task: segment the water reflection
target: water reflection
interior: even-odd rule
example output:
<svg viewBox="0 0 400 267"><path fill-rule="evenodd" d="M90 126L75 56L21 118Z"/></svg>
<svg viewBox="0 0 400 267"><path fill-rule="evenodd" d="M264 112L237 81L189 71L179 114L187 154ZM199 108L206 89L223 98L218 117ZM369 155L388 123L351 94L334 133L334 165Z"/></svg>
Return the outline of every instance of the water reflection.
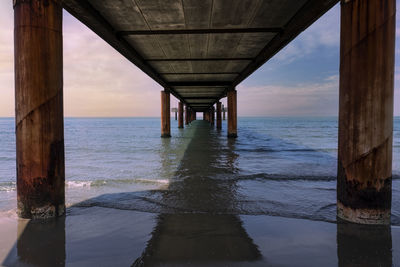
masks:
<svg viewBox="0 0 400 267"><path fill-rule="evenodd" d="M11 251L3 263L4 266L32 266L65 266L66 254L66 248L65 243L66 239L65 234L65 218L64 216L54 220L39 220L33 221L20 219L18 222L18 238L16 246Z"/></svg>
<svg viewBox="0 0 400 267"><path fill-rule="evenodd" d="M392 266L392 245L391 226L362 225L347 223L342 221L337 223L337 249L339 266L343 267L348 266Z"/></svg>
<svg viewBox="0 0 400 267"><path fill-rule="evenodd" d="M166 207L174 207L177 212L160 214L155 228L145 250L140 258L135 261L134 266L180 263L233 262L254 261L262 258L261 253L246 232L239 217L228 213L236 206L235 198L237 189L236 180L231 178L236 169L235 161L238 156L234 152L234 143L229 142L227 148L225 138L220 137L217 131L210 131L209 124L202 122L193 122L198 124L192 140L187 149L178 169L175 174L175 179L162 194L160 202ZM163 165L170 160L165 154L161 153Z"/></svg>

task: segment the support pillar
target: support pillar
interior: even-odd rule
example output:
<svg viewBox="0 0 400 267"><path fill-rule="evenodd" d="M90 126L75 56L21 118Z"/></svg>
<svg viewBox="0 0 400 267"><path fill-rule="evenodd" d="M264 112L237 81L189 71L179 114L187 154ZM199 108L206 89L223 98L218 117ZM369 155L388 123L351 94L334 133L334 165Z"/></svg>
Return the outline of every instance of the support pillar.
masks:
<svg viewBox="0 0 400 267"><path fill-rule="evenodd" d="M391 207L393 111L395 28L396 0L341 0L341 40L340 65L338 168L337 193L337 215L342 219L357 223L370 224L389 224Z"/></svg>
<svg viewBox="0 0 400 267"><path fill-rule="evenodd" d="M214 127L215 123L215 107L213 106L211 110L212 114L211 112L212 116L212 124Z"/></svg>
<svg viewBox="0 0 400 267"><path fill-rule="evenodd" d="M181 102L179 102L178 107L178 119L179 117L178 124L178 128L184 128L183 117L183 103Z"/></svg>
<svg viewBox="0 0 400 267"><path fill-rule="evenodd" d="M166 90L162 91L161 92L161 137L166 138L171 137L170 130L170 93Z"/></svg>
<svg viewBox="0 0 400 267"><path fill-rule="evenodd" d="M211 126L214 126L213 115L213 107L211 107L209 111L209 115L210 119L209 121Z"/></svg>
<svg viewBox="0 0 400 267"><path fill-rule="evenodd" d="M222 120L221 107L222 109L221 104L222 106L221 102L217 102L217 110L216 114L217 120L217 129L222 129Z"/></svg>
<svg viewBox="0 0 400 267"><path fill-rule="evenodd" d="M185 125L188 125L189 123L189 109L187 105L185 105Z"/></svg>
<svg viewBox="0 0 400 267"><path fill-rule="evenodd" d="M228 104L228 137L231 138L236 138L237 136L237 94L236 90L231 90L227 92Z"/></svg>
<svg viewBox="0 0 400 267"><path fill-rule="evenodd" d="M223 119L224 120L226 120L226 116L225 113L226 113L224 105L222 105Z"/></svg>
<svg viewBox="0 0 400 267"><path fill-rule="evenodd" d="M34 0L28 1L14 0L14 42L15 64L16 144L17 178L17 193L18 215L23 218L49 218L63 215L65 211L65 172L64 149L63 108L63 63L62 40L62 10L61 1L52 0L44 1Z"/></svg>

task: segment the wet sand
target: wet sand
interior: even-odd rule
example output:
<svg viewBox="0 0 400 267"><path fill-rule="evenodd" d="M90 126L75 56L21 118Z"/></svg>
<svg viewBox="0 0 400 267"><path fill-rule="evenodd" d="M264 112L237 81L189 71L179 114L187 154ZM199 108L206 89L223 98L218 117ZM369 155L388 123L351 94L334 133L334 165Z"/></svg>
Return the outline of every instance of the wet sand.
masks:
<svg viewBox="0 0 400 267"><path fill-rule="evenodd" d="M164 188L139 192L119 192L103 194L74 204L67 209L67 215L56 220L44 221L33 221L17 219L15 212L0 213L0 263L4 266L186 266L389 266L400 264L400 226L367 226L311 219L301 219L297 213L290 213L286 216L271 216L263 214L249 214L266 203L249 201L243 197L244 191L232 177L237 173L237 155L234 151L234 142L228 141L227 148L221 145L216 132L209 129L205 122L196 122L193 127L185 130L193 138L181 158L178 170L173 170L172 178ZM170 174L170 139L166 139L160 151L165 154L162 168L169 174L161 175L163 179ZM313 217L309 210L299 210L302 215ZM306 207L314 203L297 203Z"/></svg>
<svg viewBox="0 0 400 267"><path fill-rule="evenodd" d="M162 266L205 266L385 266L397 265L400 260L400 227L370 227L347 224L337 224L299 219L265 216L244 216L197 214L158 214L93 207L91 208L71 208L67 217L50 222L34 222L26 220L18 220L15 216L2 218L0 222L0 260L3 266Z"/></svg>

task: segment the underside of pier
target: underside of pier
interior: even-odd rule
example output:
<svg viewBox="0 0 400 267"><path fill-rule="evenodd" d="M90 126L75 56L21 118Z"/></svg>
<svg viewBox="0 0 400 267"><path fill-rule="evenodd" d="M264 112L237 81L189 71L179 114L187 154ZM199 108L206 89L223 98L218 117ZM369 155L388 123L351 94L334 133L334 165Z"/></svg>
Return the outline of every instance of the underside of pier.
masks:
<svg viewBox="0 0 400 267"><path fill-rule="evenodd" d="M15 35L15 77L18 209L21 217L36 218L60 216L65 212L64 165L62 39L62 7L67 10L163 87L161 94L161 119L162 137L170 137L170 93L179 99L179 127L183 127L183 106L185 106L185 126L196 120L196 112L202 112L211 125L215 126L215 109L217 120L217 129L222 129L220 98L227 97L228 123L227 137L237 138L237 95L236 86L251 74L339 1L337 0L171 0L166 1L156 0L14 0ZM390 224L391 195L395 32L396 14L396 0L341 0L341 37L339 103L338 189L338 217L349 221L368 224Z"/></svg>
<svg viewBox="0 0 400 267"><path fill-rule="evenodd" d="M166 1L154 0L111 0L107 1L91 0L62 0L63 7L161 85L196 112L206 111L214 104L275 54L335 4L338 0L201 0L170 0Z"/></svg>

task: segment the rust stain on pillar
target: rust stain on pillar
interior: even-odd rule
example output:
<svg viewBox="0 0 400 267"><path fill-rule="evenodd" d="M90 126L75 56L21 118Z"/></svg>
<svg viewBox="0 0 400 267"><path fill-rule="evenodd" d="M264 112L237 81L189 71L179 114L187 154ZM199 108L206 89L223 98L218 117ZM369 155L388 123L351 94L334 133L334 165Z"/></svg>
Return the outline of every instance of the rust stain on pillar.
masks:
<svg viewBox="0 0 400 267"><path fill-rule="evenodd" d="M62 35L62 9L60 1L52 0L44 1L34 0L28 1L16 0L14 4L14 16L15 90L16 118L16 147L17 169L17 189L18 215L23 218L47 218L63 215L65 210L65 174L64 151L63 106L63 68Z"/></svg>
<svg viewBox="0 0 400 267"><path fill-rule="evenodd" d="M183 103L181 102L179 102L178 107L178 128L184 128L183 117Z"/></svg>
<svg viewBox="0 0 400 267"><path fill-rule="evenodd" d="M222 107L221 108L222 103L221 102L217 102L217 115L216 113L217 117L217 129L222 129L222 113L221 115Z"/></svg>
<svg viewBox="0 0 400 267"><path fill-rule="evenodd" d="M391 207L393 111L395 28L395 0L359 0L341 1L341 28L339 126L337 201L338 217L357 223L372 224L389 224Z"/></svg>
<svg viewBox="0 0 400 267"><path fill-rule="evenodd" d="M161 91L161 137L171 137L170 130L170 93L167 91Z"/></svg>
<svg viewBox="0 0 400 267"><path fill-rule="evenodd" d="M230 90L232 91L228 91L227 95L228 101L228 137L231 138L236 138L237 136L237 94L236 90Z"/></svg>

